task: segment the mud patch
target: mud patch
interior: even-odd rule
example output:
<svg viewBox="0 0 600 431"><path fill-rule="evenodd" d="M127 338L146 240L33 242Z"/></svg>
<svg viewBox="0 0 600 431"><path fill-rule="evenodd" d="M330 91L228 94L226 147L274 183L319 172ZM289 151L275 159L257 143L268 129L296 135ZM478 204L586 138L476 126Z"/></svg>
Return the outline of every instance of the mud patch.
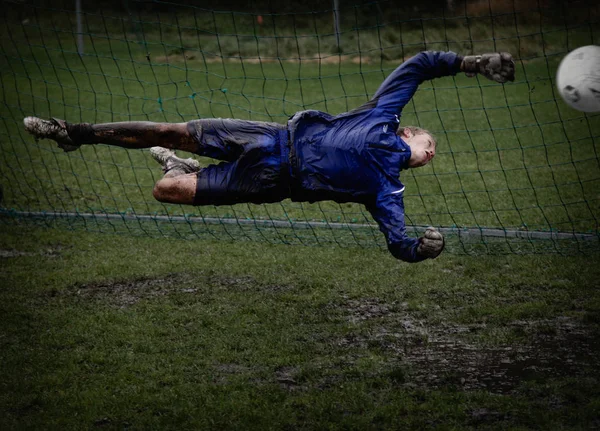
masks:
<svg viewBox="0 0 600 431"><path fill-rule="evenodd" d="M298 369L294 367L282 367L276 370L275 375L276 380L282 389L293 391L301 388L298 381L296 377L298 373Z"/></svg>
<svg viewBox="0 0 600 431"><path fill-rule="evenodd" d="M241 294L249 292L254 292L264 294L277 294L291 291L296 289L296 287L292 285L276 284L265 284L258 281L252 277L224 277L216 275L205 278L204 283L209 289L216 290L225 290L229 292L237 292Z"/></svg>
<svg viewBox="0 0 600 431"><path fill-rule="evenodd" d="M347 317L350 322L355 323L374 318L378 318L386 316L391 313L390 306L384 302L376 298L368 298L360 300L348 300L344 308L347 310Z"/></svg>
<svg viewBox="0 0 600 431"><path fill-rule="evenodd" d="M84 300L105 302L120 307L127 307L135 304L143 299L156 298L174 294L209 294L221 291L237 292L258 291L269 293L276 293L290 289L292 287L277 285L263 285L251 277L225 277L214 275L208 275L184 273L173 273L161 277L151 278L143 278L99 283L77 284L63 291L53 291L48 294L52 296L75 296Z"/></svg>
<svg viewBox="0 0 600 431"><path fill-rule="evenodd" d="M56 257L60 256L62 251L65 247L60 245L56 245L51 247L47 247L41 250L33 252L29 251L23 251L12 249L0 249L0 258L7 258L28 257L35 256L52 257Z"/></svg>
<svg viewBox="0 0 600 431"><path fill-rule="evenodd" d="M565 345L567 338L558 338L549 343L544 343L537 340L530 345L508 346L493 348L483 348L458 340L452 340L445 337L432 336L426 343L403 350L402 361L408 365L417 384L424 383L429 386L452 385L468 390L481 389L496 393L509 393L516 389L523 382L534 380L545 380L550 378L584 376L591 369L597 366L598 355L592 353L583 346L571 340L567 349L559 348Z"/></svg>
<svg viewBox="0 0 600 431"><path fill-rule="evenodd" d="M172 293L178 292L192 294L196 292L199 288L190 284L192 279L190 275L186 274L171 274L163 277L155 278L142 278L122 281L101 283L79 284L68 290L71 295L75 295L83 299L90 300L100 300L123 307L131 306L143 299L159 297Z"/></svg>
<svg viewBox="0 0 600 431"><path fill-rule="evenodd" d="M204 277L203 284L214 290L225 290L233 292L245 292L259 290L257 289L258 283L254 278L246 276L240 277L225 277L217 275L213 275Z"/></svg>
<svg viewBox="0 0 600 431"><path fill-rule="evenodd" d="M27 252L11 249L0 249L0 258L9 258L25 256L33 256L37 255L37 253L31 252Z"/></svg>
<svg viewBox="0 0 600 431"><path fill-rule="evenodd" d="M349 351L370 350L375 349L389 357L390 368L407 370L402 380L407 387L426 387L454 386L463 390L485 390L495 393L509 393L515 391L520 384L527 381L564 377L578 377L600 372L600 342L582 322L572 318L562 317L551 320L525 321L515 321L508 325L527 335L527 343L494 347L482 347L468 341L466 334L484 330L486 325L461 325L447 323L435 326L424 320L414 318L402 305L385 305L382 301L373 298L362 301L348 301L342 306L348 321L357 325L358 331L347 335L337 341L337 345Z"/></svg>
<svg viewBox="0 0 600 431"><path fill-rule="evenodd" d="M252 277L247 276L237 277L225 277L218 275L211 275L209 276L203 277L203 284L213 290L226 290L230 292L249 292L274 293L287 292L296 288L290 285L270 285L261 283Z"/></svg>

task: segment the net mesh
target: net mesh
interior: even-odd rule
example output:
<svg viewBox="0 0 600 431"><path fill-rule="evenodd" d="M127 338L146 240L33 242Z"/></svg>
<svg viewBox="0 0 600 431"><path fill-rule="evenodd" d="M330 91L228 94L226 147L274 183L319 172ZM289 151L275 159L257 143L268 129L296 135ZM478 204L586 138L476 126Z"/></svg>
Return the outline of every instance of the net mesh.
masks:
<svg viewBox="0 0 600 431"><path fill-rule="evenodd" d="M161 204L152 198L152 189L162 172L146 150L130 150L102 145L86 146L67 155L49 140L37 142L22 129L22 118L30 115L93 123L138 120L176 122L215 117L284 122L298 110L315 109L337 114L350 110L369 100L385 77L404 60L422 50L450 50L463 54L510 51L517 62L517 81L506 85L462 75L425 82L403 112L402 123L430 129L438 141L436 161L420 169L402 172L407 223L412 236L431 224L445 231L449 252L477 254L514 253L574 253L598 250L600 206L600 114L585 114L569 108L561 99L554 82L558 63L567 52L582 45L600 44L600 6L594 1L434 1L424 9L416 2L362 2L285 4L242 2L225 11L223 6L205 7L211 2L125 2L78 9L77 3L37 2L31 4L2 0L0 63L1 104L0 109L0 172L2 196L0 224L40 223L65 225L70 228L141 235L385 248L385 241L368 212L358 204L280 202L276 204L194 207ZM215 161L198 157L203 166Z"/></svg>

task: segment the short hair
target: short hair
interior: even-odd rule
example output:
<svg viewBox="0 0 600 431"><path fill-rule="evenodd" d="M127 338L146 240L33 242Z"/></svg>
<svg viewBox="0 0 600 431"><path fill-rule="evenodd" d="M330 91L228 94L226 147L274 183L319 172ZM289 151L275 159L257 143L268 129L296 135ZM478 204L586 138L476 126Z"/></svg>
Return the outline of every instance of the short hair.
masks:
<svg viewBox="0 0 600 431"><path fill-rule="evenodd" d="M404 127L399 127L397 130L397 135L401 135L404 131L405 129L411 131L413 135L415 135L426 134L430 136L432 140L434 145L437 147L437 141L435 137L432 133L425 129L415 126L408 126Z"/></svg>

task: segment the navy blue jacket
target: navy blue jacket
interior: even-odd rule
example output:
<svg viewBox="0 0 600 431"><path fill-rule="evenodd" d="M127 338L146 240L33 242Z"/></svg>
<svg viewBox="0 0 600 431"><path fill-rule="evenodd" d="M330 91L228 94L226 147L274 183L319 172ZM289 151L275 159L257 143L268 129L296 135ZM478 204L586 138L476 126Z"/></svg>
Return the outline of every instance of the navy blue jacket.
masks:
<svg viewBox="0 0 600 431"><path fill-rule="evenodd" d="M292 200L305 201L333 200L339 202L355 202L364 204L375 220L386 237L388 248L395 257L410 262L417 262L424 259L416 253L419 240L406 235L403 199L404 186L399 179L400 171L406 168L411 155L411 149L396 133L400 122L399 118L403 109L423 81L459 73L462 57L452 52L422 52L402 64L389 75L369 102L352 111L335 116L315 110L298 112L288 123L291 145Z"/></svg>

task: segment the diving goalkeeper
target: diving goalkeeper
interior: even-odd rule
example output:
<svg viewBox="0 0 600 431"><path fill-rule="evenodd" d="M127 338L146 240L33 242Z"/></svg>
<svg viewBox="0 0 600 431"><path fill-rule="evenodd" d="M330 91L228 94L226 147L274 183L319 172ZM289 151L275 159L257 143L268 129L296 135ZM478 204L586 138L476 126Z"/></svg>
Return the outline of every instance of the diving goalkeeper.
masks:
<svg viewBox="0 0 600 431"><path fill-rule="evenodd" d="M181 123L126 122L100 124L72 123L57 119L45 120L30 116L24 119L25 129L38 139L47 138L55 140L64 151L74 151L82 145L107 144L131 149L150 148L151 155L163 166L164 176L154 186L153 195L159 202L195 205L221 205L243 203L270 203L287 199L312 202L324 200L361 203L370 212L386 238L389 251L394 257L409 262L417 262L438 256L444 248L444 237L434 228L428 228L420 239L406 235L403 195L405 188L400 179L401 170L420 167L429 163L436 154L436 141L430 133L418 127L399 127L401 112L423 81L445 76L453 76L462 71L471 77L478 73L498 83L514 80L514 63L509 53L494 53L462 57L452 52L421 52L402 64L385 79L371 100L354 110L335 116L312 110L298 112L285 124L227 119L202 119ZM195 159L183 159L176 156L173 150L181 150L223 161L203 168Z"/></svg>

